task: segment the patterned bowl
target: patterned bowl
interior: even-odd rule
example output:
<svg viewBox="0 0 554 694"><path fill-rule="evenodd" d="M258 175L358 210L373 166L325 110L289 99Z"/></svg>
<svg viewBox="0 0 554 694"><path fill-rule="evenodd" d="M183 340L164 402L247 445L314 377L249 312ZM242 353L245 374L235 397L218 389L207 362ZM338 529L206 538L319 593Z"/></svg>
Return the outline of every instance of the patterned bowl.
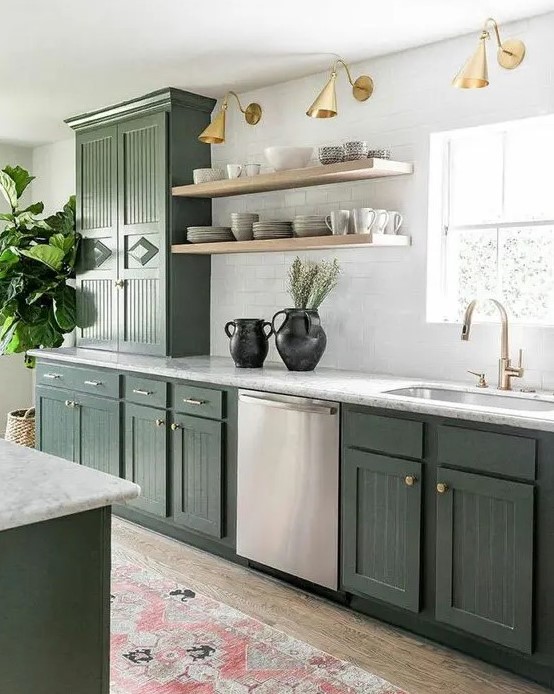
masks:
<svg viewBox="0 0 554 694"><path fill-rule="evenodd" d="M363 159L367 157L368 151L368 147L367 142L363 141L352 141L344 143L344 157L345 161L350 161Z"/></svg>
<svg viewBox="0 0 554 694"><path fill-rule="evenodd" d="M195 184L211 182L219 180L223 180L225 177L225 173L223 169L217 168L202 168L193 170L193 180Z"/></svg>
<svg viewBox="0 0 554 694"><path fill-rule="evenodd" d="M380 149L372 149L368 150L367 155L368 158L390 159L391 155L391 150L387 148L382 148Z"/></svg>
<svg viewBox="0 0 554 694"><path fill-rule="evenodd" d="M320 163L324 165L329 164L339 163L344 161L344 148L341 146L321 146L318 151L318 156Z"/></svg>

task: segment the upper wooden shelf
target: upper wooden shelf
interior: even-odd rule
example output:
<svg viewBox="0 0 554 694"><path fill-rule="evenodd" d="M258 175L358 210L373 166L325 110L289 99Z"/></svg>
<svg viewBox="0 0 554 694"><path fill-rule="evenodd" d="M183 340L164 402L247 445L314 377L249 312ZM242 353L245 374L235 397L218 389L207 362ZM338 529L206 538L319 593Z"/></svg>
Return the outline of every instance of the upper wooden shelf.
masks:
<svg viewBox="0 0 554 694"><path fill-rule="evenodd" d="M394 176L405 175L413 173L413 164L382 159L364 159L327 165L288 170L248 177L222 180L208 183L196 184L172 187L172 195L181 197L208 198L227 197L248 194L355 181Z"/></svg>

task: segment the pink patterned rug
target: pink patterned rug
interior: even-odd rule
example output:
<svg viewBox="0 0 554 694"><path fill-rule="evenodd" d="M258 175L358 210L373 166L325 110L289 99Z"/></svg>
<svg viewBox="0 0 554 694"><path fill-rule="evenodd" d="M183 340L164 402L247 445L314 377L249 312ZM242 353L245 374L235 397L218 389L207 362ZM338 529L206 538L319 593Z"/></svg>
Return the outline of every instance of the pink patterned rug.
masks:
<svg viewBox="0 0 554 694"><path fill-rule="evenodd" d="M128 557L123 558L116 553L113 560L112 581L111 694L406 694L384 680L288 636L224 604L198 594L154 571L132 563Z"/></svg>

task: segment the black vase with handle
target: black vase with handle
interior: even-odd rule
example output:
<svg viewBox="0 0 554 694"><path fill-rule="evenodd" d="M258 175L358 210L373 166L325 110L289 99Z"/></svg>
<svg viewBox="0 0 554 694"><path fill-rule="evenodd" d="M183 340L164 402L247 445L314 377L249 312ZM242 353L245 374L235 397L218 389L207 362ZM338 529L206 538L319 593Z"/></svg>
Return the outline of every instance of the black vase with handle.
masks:
<svg viewBox="0 0 554 694"><path fill-rule="evenodd" d="M272 328L275 333L275 339L278 352L288 369L292 371L311 371L316 367L324 353L327 342L327 337L321 325L318 311L314 309L306 309L288 308L276 313L272 320ZM282 313L285 319L277 331L275 327L275 321Z"/></svg>
<svg viewBox="0 0 554 694"><path fill-rule="evenodd" d="M241 318L228 322L225 326L225 332L230 339L230 352L236 367L242 368L261 368L268 353L269 348L268 339L273 332L272 324L262 319L251 319ZM270 328L269 332L265 331L266 326Z"/></svg>

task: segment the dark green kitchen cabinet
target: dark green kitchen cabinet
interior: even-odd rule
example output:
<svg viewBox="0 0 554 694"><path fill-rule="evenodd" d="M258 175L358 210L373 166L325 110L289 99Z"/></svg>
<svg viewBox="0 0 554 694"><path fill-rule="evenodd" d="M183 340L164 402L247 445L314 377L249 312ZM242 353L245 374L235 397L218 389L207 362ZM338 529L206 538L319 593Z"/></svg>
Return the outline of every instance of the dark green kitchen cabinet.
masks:
<svg viewBox="0 0 554 694"><path fill-rule="evenodd" d="M66 120L77 132L77 227L83 236L77 268L78 346L154 355L184 356L209 353L210 259L171 255L171 244L185 241L187 226L211 224L211 200L178 200L171 196L171 186L192 182L192 169L210 166L210 148L197 140L197 136L209 122L213 99L170 88L100 111Z"/></svg>
<svg viewBox="0 0 554 694"><path fill-rule="evenodd" d="M361 450L347 448L343 453L342 474L342 583L344 589L379 599L415 612L419 611L420 591L421 482L421 463L404 460Z"/></svg>
<svg viewBox="0 0 554 694"><path fill-rule="evenodd" d="M38 386L36 390L37 425L37 447L43 451L104 472L119 476L120 468L119 438L120 434L120 401L47 386Z"/></svg>
<svg viewBox="0 0 554 694"><path fill-rule="evenodd" d="M168 491L167 419L165 410L125 402L125 414L124 477L142 487L140 496L128 504L162 518L169 516Z"/></svg>
<svg viewBox="0 0 554 694"><path fill-rule="evenodd" d="M116 476L120 476L120 448L119 444L120 430L120 405L119 401L77 393L74 394L76 426L76 439L75 462Z"/></svg>
<svg viewBox="0 0 554 694"><path fill-rule="evenodd" d="M37 386L35 395L36 415L36 445L39 450L71 461L75 460L75 442L78 435L75 423L74 409L69 406L72 399L70 391L44 386Z"/></svg>
<svg viewBox="0 0 554 694"><path fill-rule="evenodd" d="M223 537L223 512L225 504L223 492L223 433L225 425L223 422L176 414L172 426L173 490L173 518L175 523L216 538Z"/></svg>
<svg viewBox="0 0 554 694"><path fill-rule="evenodd" d="M528 653L532 652L534 502L533 485L438 467L437 472L436 594L435 614L437 619L494 642Z"/></svg>

